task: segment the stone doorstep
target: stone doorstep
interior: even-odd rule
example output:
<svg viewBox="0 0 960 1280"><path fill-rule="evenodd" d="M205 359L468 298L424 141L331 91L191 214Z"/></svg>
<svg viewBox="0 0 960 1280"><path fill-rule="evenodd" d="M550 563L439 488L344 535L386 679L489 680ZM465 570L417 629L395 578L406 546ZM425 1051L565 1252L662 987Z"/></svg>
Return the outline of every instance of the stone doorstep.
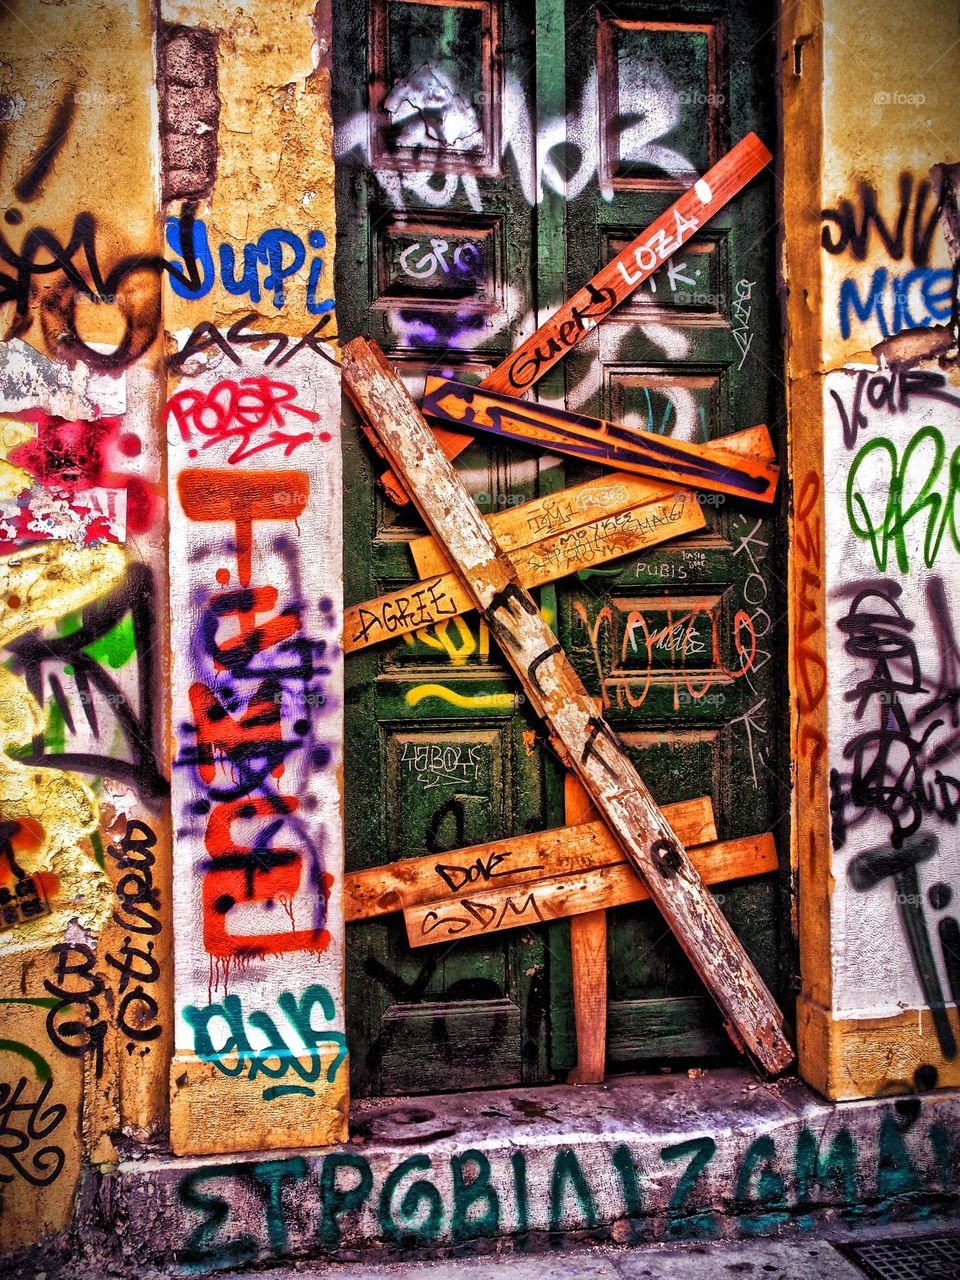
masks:
<svg viewBox="0 0 960 1280"><path fill-rule="evenodd" d="M960 1092L827 1104L794 1078L766 1084L744 1069L723 1068L689 1076L615 1077L600 1086L530 1088L354 1102L351 1113L351 1142L338 1147L201 1157L126 1158L111 1175L90 1179L74 1235L88 1242L98 1234L117 1267L164 1264L166 1276L264 1264L282 1258L366 1259L394 1254L416 1257L580 1239L632 1242L724 1239L790 1233L827 1222L907 1221L957 1213L960 1178Z"/></svg>

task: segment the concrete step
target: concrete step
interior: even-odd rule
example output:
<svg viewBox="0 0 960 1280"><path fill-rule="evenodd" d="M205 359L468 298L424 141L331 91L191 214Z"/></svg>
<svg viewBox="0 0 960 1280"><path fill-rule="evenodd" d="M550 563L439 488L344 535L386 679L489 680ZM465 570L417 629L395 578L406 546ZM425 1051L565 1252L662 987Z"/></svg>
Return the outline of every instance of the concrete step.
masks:
<svg viewBox="0 0 960 1280"><path fill-rule="evenodd" d="M589 1240L625 1244L719 1240L811 1232L833 1221L852 1228L876 1221L908 1221L957 1212L960 1094L948 1091L904 1098L828 1105L795 1079L763 1084L747 1071L724 1069L680 1075L613 1078L603 1085L509 1090L359 1102L351 1108L351 1143L321 1150L261 1152L212 1158L143 1157L124 1160L115 1171L88 1180L75 1236L103 1276L163 1265L163 1275L234 1269L294 1258L365 1262Z"/></svg>

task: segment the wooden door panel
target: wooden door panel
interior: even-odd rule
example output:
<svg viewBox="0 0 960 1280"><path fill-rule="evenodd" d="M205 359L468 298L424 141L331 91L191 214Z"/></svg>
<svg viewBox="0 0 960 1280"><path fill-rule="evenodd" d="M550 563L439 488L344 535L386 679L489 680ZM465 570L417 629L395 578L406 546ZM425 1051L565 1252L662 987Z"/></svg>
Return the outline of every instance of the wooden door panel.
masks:
<svg viewBox="0 0 960 1280"><path fill-rule="evenodd" d="M702 790L712 795L722 837L783 828L787 773L776 747L776 725L786 723L782 664L769 661L782 645L783 587L778 569L784 498L774 511L761 512L717 495L701 495L707 526L700 534L651 549L558 590L561 640L590 691L598 697L660 803ZM596 82L601 160L599 179L567 202L568 277L575 287L655 219L684 187L750 130L773 143L773 103L763 99L763 84L773 84L772 5L634 3L616 0L595 13L594 38L568 42L567 98L575 101ZM566 407L688 440L707 442L761 423L770 426L782 457L776 352L775 235L772 178L766 172L744 190L565 360ZM718 1022L689 964L648 903L608 913L610 1065L627 1068L708 1051L729 1056ZM778 951L786 870L780 876L721 888L722 906L773 991L784 994ZM558 1035L555 1065L567 1065L566 1040ZM590 470L568 465L567 477L583 479ZM567 26L583 11L569 0Z"/></svg>
<svg viewBox="0 0 960 1280"><path fill-rule="evenodd" d="M602 13L597 27L597 71L601 124L601 163L603 176L614 191L642 188L676 189L689 184L690 177L706 171L719 157L718 145L724 96L718 86L718 47L723 41L722 26L714 22L673 22L614 17Z"/></svg>
<svg viewBox="0 0 960 1280"><path fill-rule="evenodd" d="M516 82L532 62L532 33L517 6L486 0L370 0L368 21L362 5L342 3L335 12L337 81L334 90L338 143L338 328L342 341L363 332L379 340L416 398L427 371L479 382L529 330L536 307L530 250L532 157L503 164L504 85L508 69ZM518 695L484 624L473 613L349 657L346 760L347 864L351 869L446 851L547 825L543 755L528 708ZM414 955L399 915L349 926L348 1005L355 1093L419 1092L510 1084L543 1078L546 1056L543 941L506 933L487 939L447 939ZM396 508L372 482L377 466L356 433L348 442L346 598L355 602L405 587L417 578L407 543L424 530L412 505ZM456 465L481 509L492 512L536 494L538 467L534 455L480 440L459 457Z"/></svg>

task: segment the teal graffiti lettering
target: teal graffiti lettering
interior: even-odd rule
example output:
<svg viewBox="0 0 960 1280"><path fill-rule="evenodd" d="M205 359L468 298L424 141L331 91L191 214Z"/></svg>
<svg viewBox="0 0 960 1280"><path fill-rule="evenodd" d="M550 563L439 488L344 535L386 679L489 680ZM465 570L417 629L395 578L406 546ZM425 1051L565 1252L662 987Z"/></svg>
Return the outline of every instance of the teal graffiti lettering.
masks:
<svg viewBox="0 0 960 1280"><path fill-rule="evenodd" d="M858 1216L856 1171L857 1167L857 1151L853 1136L844 1126L838 1132L826 1154L821 1155L821 1143L810 1129L804 1128L798 1137L795 1154L795 1168L797 1191L797 1208L809 1207L814 1203L813 1186L825 1188L832 1183L843 1205L843 1216L853 1219ZM798 1218L798 1226L812 1226L812 1215L804 1214Z"/></svg>
<svg viewBox="0 0 960 1280"><path fill-rule="evenodd" d="M372 1189L373 1179L368 1161L362 1156L345 1153L330 1156L324 1159L320 1179L322 1214L319 1234L322 1244L337 1246L340 1242L342 1233L339 1220L342 1215L358 1210L369 1196ZM357 1179L354 1185L343 1188L337 1186L337 1175L340 1168L356 1171Z"/></svg>
<svg viewBox="0 0 960 1280"><path fill-rule="evenodd" d="M192 1268L212 1269L238 1265L253 1258L258 1250L253 1236L243 1235L228 1239L215 1239L228 1218L230 1207L228 1201L219 1196L199 1193L198 1184L212 1179L225 1177L233 1179L236 1171L234 1165L206 1166L187 1174L179 1184L178 1193L181 1204L186 1208L207 1215L188 1235L181 1250L177 1251L177 1260Z"/></svg>
<svg viewBox="0 0 960 1280"><path fill-rule="evenodd" d="M455 1242L496 1236L500 1223L500 1203L497 1191L490 1183L491 1166L487 1157L479 1150L468 1150L461 1155L450 1158L453 1183L453 1206L450 1231ZM473 1165L477 1171L468 1183L464 1177L467 1165ZM476 1205L482 1206L482 1212L470 1218L470 1210Z"/></svg>
<svg viewBox="0 0 960 1280"><path fill-rule="evenodd" d="M612 1163L620 1181L626 1214L630 1229L630 1242L633 1243L642 1238L643 1232L640 1225L643 1213L642 1196L636 1165L629 1147L625 1144L619 1144L611 1154Z"/></svg>
<svg viewBox="0 0 960 1280"><path fill-rule="evenodd" d="M714 1235L717 1229L709 1213L691 1213L687 1210L686 1205L700 1176L717 1151L716 1141L708 1137L688 1140L662 1149L660 1155L663 1160L670 1161L681 1159L687 1156L692 1156L680 1179L668 1205L669 1219L668 1233L675 1236Z"/></svg>
<svg viewBox="0 0 960 1280"><path fill-rule="evenodd" d="M925 426L916 432L906 446L901 460L894 442L882 437L872 439L859 450L849 472L846 492L847 512L850 528L857 537L869 543L878 568L885 572L890 546L894 549L897 565L903 574L909 571L909 555L905 537L907 529L916 518L924 519L923 558L928 569L935 564L944 536L948 528L954 548L960 550L955 506L960 479L960 445L952 452L945 475L941 476L946 455L943 431L933 426ZM863 483L862 474L869 462L883 466L881 510L874 509L868 485ZM870 479L877 479L871 466Z"/></svg>
<svg viewBox="0 0 960 1280"><path fill-rule="evenodd" d="M278 1254L285 1250L288 1238L281 1196L282 1184L287 1179L302 1181L307 1175L306 1161L301 1157L290 1158L262 1162L255 1165L252 1170L254 1181L265 1193L265 1217L269 1241L274 1252Z"/></svg>
<svg viewBox="0 0 960 1280"><path fill-rule="evenodd" d="M564 1213L564 1201L567 1185L571 1187L576 1198L578 1210L586 1225L593 1229L597 1227L597 1210L593 1194L574 1151L569 1148L562 1148L557 1154L554 1163L551 1181L550 1198L549 1229L555 1232L561 1229Z"/></svg>
<svg viewBox="0 0 960 1280"><path fill-rule="evenodd" d="M517 1232L521 1234L526 1232L529 1228L528 1192L527 1185L526 1158L523 1152L515 1152L511 1157L511 1164L513 1172L515 1201L517 1214Z"/></svg>
<svg viewBox="0 0 960 1280"><path fill-rule="evenodd" d="M776 1158L776 1147L772 1137L765 1135L753 1141L745 1152L736 1181L735 1194L741 1228L748 1234L761 1234L768 1231L787 1220L785 1184L773 1165ZM751 1199L751 1187L754 1174L759 1169L756 1188L756 1200ZM756 1212L757 1204L769 1211L761 1213Z"/></svg>
<svg viewBox="0 0 960 1280"><path fill-rule="evenodd" d="M384 1183L379 1200L379 1221L381 1236L387 1242L406 1244L429 1242L436 1239L440 1233L443 1219L443 1206L439 1192L432 1183L422 1179L415 1182L405 1191L399 1206L399 1214L406 1228L401 1228L393 1218L392 1199L400 1183L410 1171L431 1169L432 1161L428 1155L417 1155L404 1160L393 1170ZM419 1223L413 1221L419 1216L423 1219Z"/></svg>
<svg viewBox="0 0 960 1280"><path fill-rule="evenodd" d="M335 1051L324 1075L330 1084L348 1055L345 1033L313 1026L313 1011L318 1007L325 1020L333 1021L336 1011L332 997L324 987L314 983L297 999L291 992L282 992L277 999L278 1006L299 1039L302 1047L291 1047L273 1019L265 1011L255 1010L245 1018L239 996L227 994L221 1002L202 1007L187 1005L183 1011L184 1019L193 1031L196 1055L203 1061L212 1062L226 1076L237 1077L247 1071L250 1081L262 1076L278 1080L291 1071L303 1081L317 1081L322 1069L321 1046L331 1046ZM219 1046L214 1043L210 1027L218 1018L227 1024L228 1036ZM253 1049L247 1034L248 1023L266 1039L265 1047ZM268 1101L292 1089L270 1086L264 1090L264 1100ZM297 1091L313 1095L313 1090L297 1086ZM309 1054L309 1061L305 1065L299 1058Z"/></svg>
<svg viewBox="0 0 960 1280"><path fill-rule="evenodd" d="M922 1189L921 1180L909 1154L895 1115L888 1112L883 1119L880 1131L876 1193L886 1216L892 1200L917 1195Z"/></svg>

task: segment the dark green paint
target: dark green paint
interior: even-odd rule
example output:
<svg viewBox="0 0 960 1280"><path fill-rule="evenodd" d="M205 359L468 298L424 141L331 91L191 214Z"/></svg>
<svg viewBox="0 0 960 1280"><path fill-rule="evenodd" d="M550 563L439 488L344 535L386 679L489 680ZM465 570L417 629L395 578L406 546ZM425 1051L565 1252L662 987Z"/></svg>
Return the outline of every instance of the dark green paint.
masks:
<svg viewBox="0 0 960 1280"><path fill-rule="evenodd" d="M395 1193L409 1173L428 1170L433 1166L429 1156L419 1155L403 1160L386 1178L379 1200L378 1212L381 1237L385 1242L401 1244L422 1244L431 1242L439 1236L443 1223L443 1202L439 1192L433 1183L424 1179L416 1180L406 1187L396 1210L392 1203ZM399 1224L393 1216L396 1212L399 1216L404 1226Z"/></svg>
<svg viewBox="0 0 960 1280"><path fill-rule="evenodd" d="M688 1140L663 1148L660 1153L662 1159L669 1162L691 1157L677 1183L668 1205L669 1224L668 1231L670 1235L680 1237L711 1236L716 1234L717 1228L712 1215L706 1212L689 1212L687 1204L702 1173L716 1153L717 1144L710 1136Z"/></svg>
<svg viewBox="0 0 960 1280"><path fill-rule="evenodd" d="M500 1223L500 1202L498 1193L490 1182L491 1168L489 1159L479 1150L469 1150L450 1158L453 1186L453 1210L451 1220L451 1234L456 1243L481 1238L492 1238L497 1234ZM470 1180L465 1177L469 1167L474 1171Z"/></svg>
<svg viewBox="0 0 960 1280"><path fill-rule="evenodd" d="M569 1148L563 1148L556 1154L551 1178L549 1208L549 1230L555 1232L560 1230L564 1214L564 1201L568 1186L572 1191L584 1226L596 1229L599 1222L594 1196L574 1150Z"/></svg>

